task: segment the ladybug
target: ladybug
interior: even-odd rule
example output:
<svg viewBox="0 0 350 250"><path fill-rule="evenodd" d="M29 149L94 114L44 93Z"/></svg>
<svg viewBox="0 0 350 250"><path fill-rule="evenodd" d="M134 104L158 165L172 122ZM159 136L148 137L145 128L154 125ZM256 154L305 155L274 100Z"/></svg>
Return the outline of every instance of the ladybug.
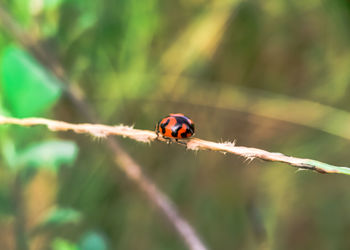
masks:
<svg viewBox="0 0 350 250"><path fill-rule="evenodd" d="M177 113L175 114L170 114L159 121L156 126L156 132L157 136L159 136L159 132L163 137L163 138L170 139L174 139L178 142L178 139L187 138L191 137L194 133L194 124L192 120L184 115L185 114Z"/></svg>

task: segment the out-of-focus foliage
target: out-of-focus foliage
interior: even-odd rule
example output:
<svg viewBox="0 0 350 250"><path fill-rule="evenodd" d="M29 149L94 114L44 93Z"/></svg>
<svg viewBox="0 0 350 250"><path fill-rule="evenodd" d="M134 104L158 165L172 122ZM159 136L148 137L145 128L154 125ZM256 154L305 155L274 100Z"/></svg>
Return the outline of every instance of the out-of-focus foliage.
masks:
<svg viewBox="0 0 350 250"><path fill-rule="evenodd" d="M79 212L73 209L58 209L55 213L51 213L50 208L56 204L57 182L57 172L63 165L72 165L77 158L78 146L74 141L56 140L48 134L39 129L26 129L18 127L6 127L2 126L0 130L1 164L0 178L3 180L0 186L1 207L0 208L1 225L0 249L7 249L20 249L35 248L42 243L42 238L32 236L30 242L26 240L29 234L36 232L43 224L65 224L78 219ZM44 116L60 98L62 91L62 83L57 79L31 55L16 45L11 45L14 41L9 41L1 46L1 99L0 111L2 115L17 117ZM40 217L45 217L45 221L40 221Z"/></svg>
<svg viewBox="0 0 350 250"><path fill-rule="evenodd" d="M84 235L83 236L80 243L80 249L83 250L105 250L107 249L107 245L105 239L99 233L93 232L89 232Z"/></svg>
<svg viewBox="0 0 350 250"><path fill-rule="evenodd" d="M27 117L34 116L49 108L59 98L61 93L60 86L61 84L48 73L46 69L33 60L33 58L23 51L16 47L10 47L4 49L2 57L1 67L2 85L4 100L13 116L20 117Z"/></svg>
<svg viewBox="0 0 350 250"><path fill-rule="evenodd" d="M152 129L160 117L172 112L185 113L195 121L198 137L217 141L236 140L240 144L341 165L348 165L350 85L350 4L343 0L269 1L217 0L178 0L172 1L138 0L5 0L4 7L26 31L30 33L53 60L59 61L65 70L71 88L89 103L105 124L134 124L136 128ZM21 235L13 226L22 224L20 213L28 220L28 226L22 228L31 249L73 250L78 249L185 249L184 245L164 220L122 174L115 173L111 158L98 141L73 133L54 134L42 128L24 128L0 126L0 249L12 249ZM235 157L209 152L189 152L178 146L153 143L151 147L123 139L122 144L148 174L173 200L181 212L197 230L208 246L214 249L349 249L350 205L349 179L345 176L323 175L305 171L298 172L282 164L254 161L249 163ZM80 112L62 93L62 83L49 72L48 66L39 62L1 27L0 38L1 80L0 113L19 117L42 116L77 122L87 122ZM40 228L43 218L49 218L52 206L70 210L80 219L72 222L62 209L53 219L57 222ZM38 167L34 172L31 163Z"/></svg>
<svg viewBox="0 0 350 250"><path fill-rule="evenodd" d="M73 243L69 242L66 240L59 238L58 238L53 241L52 248L54 250L77 250L79 249L77 245Z"/></svg>
<svg viewBox="0 0 350 250"><path fill-rule="evenodd" d="M48 167L53 170L57 170L57 168L63 164L68 164L73 162L76 157L78 148L74 142L66 141L58 141L46 141L35 145L31 145L22 152L18 153L16 157L16 162L15 164L20 166L25 165L36 168L44 167Z"/></svg>
<svg viewBox="0 0 350 250"><path fill-rule="evenodd" d="M81 219L81 215L76 211L71 209L63 208L55 208L47 214L46 218L43 221L41 225L41 226L54 225L58 225L66 223L76 223L80 221Z"/></svg>

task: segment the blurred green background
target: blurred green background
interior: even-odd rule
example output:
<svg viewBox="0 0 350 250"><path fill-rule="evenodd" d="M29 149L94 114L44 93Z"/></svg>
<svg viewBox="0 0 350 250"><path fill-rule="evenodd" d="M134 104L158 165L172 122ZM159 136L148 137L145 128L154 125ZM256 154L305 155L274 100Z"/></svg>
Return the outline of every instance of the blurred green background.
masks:
<svg viewBox="0 0 350 250"><path fill-rule="evenodd" d="M291 0L287 1L193 0L160 1L156 0L100 0L1 0L0 59L0 114L16 117L43 117L72 122L88 122L82 111L74 106L66 93L66 85L89 104L104 124L129 124L141 129L153 129L156 122L169 113L180 112L189 116L196 124L196 137L216 141L236 141L240 145L249 146L300 157L310 158L336 165L349 165L350 115L350 2L346 0ZM13 126L0 126L0 249L43 249L66 250L89 249L187 249L184 244L166 220L122 172L116 172L112 158L103 145L103 141L71 133L53 133L42 127L24 128ZM211 249L350 249L350 206L349 177L340 175L323 175L307 171L299 171L287 165L258 161L247 162L236 156L204 151L197 152L187 151L182 147L158 142L147 145L126 139L120 139L121 144L170 198ZM56 76L50 71L56 66L49 62L60 62L68 80ZM33 41L10 35L18 32L18 27L29 33ZM37 56L38 47L50 58L48 63ZM13 15L10 23L4 21L4 12Z"/></svg>

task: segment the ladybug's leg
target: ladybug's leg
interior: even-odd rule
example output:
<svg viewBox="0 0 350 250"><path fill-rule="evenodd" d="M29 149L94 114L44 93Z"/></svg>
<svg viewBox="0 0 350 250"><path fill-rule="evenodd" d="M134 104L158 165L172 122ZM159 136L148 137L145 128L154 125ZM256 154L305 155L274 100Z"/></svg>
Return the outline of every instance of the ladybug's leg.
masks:
<svg viewBox="0 0 350 250"><path fill-rule="evenodd" d="M177 139L175 139L178 144L182 144L187 146L187 142L181 141L180 141Z"/></svg>
<svg viewBox="0 0 350 250"><path fill-rule="evenodd" d="M155 127L155 132L157 136L156 139L158 139L159 135L159 123L157 123Z"/></svg>
<svg viewBox="0 0 350 250"><path fill-rule="evenodd" d="M172 139L168 137L164 136L162 137L166 140L167 144L168 144L172 142Z"/></svg>

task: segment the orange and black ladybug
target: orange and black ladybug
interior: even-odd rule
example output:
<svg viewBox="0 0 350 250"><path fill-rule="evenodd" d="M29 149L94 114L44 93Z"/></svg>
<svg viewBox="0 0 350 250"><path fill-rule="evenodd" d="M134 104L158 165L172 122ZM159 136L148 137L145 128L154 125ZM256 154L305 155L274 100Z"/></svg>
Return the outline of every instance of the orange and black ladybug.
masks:
<svg viewBox="0 0 350 250"><path fill-rule="evenodd" d="M157 136L160 134L165 138L172 139L172 138L176 140L191 137L194 133L194 124L192 120L184 115L185 114L177 113L175 114L170 114L169 116L165 117L158 122L156 126L156 130Z"/></svg>

